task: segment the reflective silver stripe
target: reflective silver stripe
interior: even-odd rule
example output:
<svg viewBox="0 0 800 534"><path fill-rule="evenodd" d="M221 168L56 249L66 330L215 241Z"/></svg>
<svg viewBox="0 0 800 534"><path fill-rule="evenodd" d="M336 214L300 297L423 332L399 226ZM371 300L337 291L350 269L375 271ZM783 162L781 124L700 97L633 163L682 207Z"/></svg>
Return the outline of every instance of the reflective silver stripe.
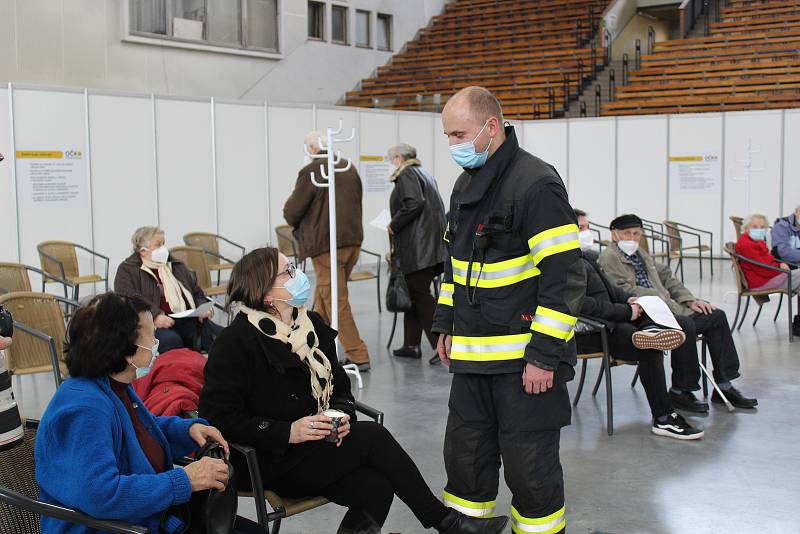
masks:
<svg viewBox="0 0 800 534"><path fill-rule="evenodd" d="M542 241L537 244L531 249L531 253L534 257L541 252L549 247L577 240L578 236L572 232L549 238Z"/></svg>
<svg viewBox="0 0 800 534"><path fill-rule="evenodd" d="M452 298L454 291L450 290L446 290L442 288L440 288L439 293L439 298Z"/></svg>
<svg viewBox="0 0 800 534"><path fill-rule="evenodd" d="M476 278L480 275L481 280L495 280L504 278L510 276L521 274L535 267L532 260L521 265L493 272L488 272L480 269L480 265L474 263L472 270L472 278ZM465 278L467 277L467 269L463 269L453 266L453 274Z"/></svg>
<svg viewBox="0 0 800 534"><path fill-rule="evenodd" d="M559 532L564 526L565 518L563 515L550 522L543 524L527 524L520 522L517 518L512 516L512 531L519 533L534 533L547 534Z"/></svg>
<svg viewBox="0 0 800 534"><path fill-rule="evenodd" d="M495 344L475 345L455 343L452 344L452 351L476 354L486 353L507 352L524 350L529 341L524 342L501 344Z"/></svg>
<svg viewBox="0 0 800 534"><path fill-rule="evenodd" d="M535 314L533 322L538 323L545 326L550 327L568 334L573 330L574 326L556 319L540 314Z"/></svg>
<svg viewBox="0 0 800 534"><path fill-rule="evenodd" d="M494 507L483 509L474 509L463 506L448 500L446 497L444 501L445 506L452 508L468 516L473 517L481 518L482 517L491 517L494 512Z"/></svg>

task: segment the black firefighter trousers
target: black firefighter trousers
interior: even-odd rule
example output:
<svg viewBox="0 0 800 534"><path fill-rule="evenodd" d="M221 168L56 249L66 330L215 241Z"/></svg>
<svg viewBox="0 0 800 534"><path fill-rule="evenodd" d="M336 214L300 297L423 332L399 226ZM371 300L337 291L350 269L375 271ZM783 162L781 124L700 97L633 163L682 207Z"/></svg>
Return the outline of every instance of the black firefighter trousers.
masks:
<svg viewBox="0 0 800 534"><path fill-rule="evenodd" d="M498 490L501 457L504 464L505 481L512 493L512 529L518 533L531 532L554 534L563 531L565 526L563 474L559 456L560 428L569 424L572 413L566 383L555 384L553 388L542 394L530 395L524 391L521 372L493 375L455 374L452 381L444 447L444 460L448 480L444 494L445 504L473 516L494 516L494 503Z"/></svg>

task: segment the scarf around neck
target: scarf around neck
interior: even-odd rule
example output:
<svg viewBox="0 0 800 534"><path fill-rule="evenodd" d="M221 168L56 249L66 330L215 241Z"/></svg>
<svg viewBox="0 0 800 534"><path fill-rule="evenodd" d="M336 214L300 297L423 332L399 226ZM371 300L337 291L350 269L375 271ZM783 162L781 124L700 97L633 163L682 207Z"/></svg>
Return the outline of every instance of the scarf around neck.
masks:
<svg viewBox="0 0 800 534"><path fill-rule="evenodd" d="M318 413L328 409L333 391L332 371L330 362L327 357L319 347L319 340L305 307L296 308L294 312L295 316L291 325L285 323L278 318L266 312L255 310L241 304L238 309L247 316L249 322L266 337L280 341L289 346L291 352L297 355L309 368L312 394L318 405Z"/></svg>
<svg viewBox="0 0 800 534"><path fill-rule="evenodd" d="M411 158L413 159L406 160L396 168L396 169L392 174L389 179L390 182L395 182L399 176L403 171L409 167L416 166L421 166L421 161L415 158Z"/></svg>
<svg viewBox="0 0 800 534"><path fill-rule="evenodd" d="M163 263L157 263L142 257L142 269L151 274L156 271L164 290L164 296L173 312L180 312L195 308L196 306L193 296L173 274L172 267L169 262ZM187 302L189 307L187 309Z"/></svg>

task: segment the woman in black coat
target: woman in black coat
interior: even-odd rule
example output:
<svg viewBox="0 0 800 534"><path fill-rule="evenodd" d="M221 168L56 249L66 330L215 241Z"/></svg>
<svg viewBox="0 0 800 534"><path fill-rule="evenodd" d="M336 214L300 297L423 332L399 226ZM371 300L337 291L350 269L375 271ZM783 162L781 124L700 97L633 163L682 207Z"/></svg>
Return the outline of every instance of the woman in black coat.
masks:
<svg viewBox="0 0 800 534"><path fill-rule="evenodd" d="M390 197L391 222L387 228L393 240L395 264L405 276L412 302L412 309L404 314L404 340L403 347L392 352L397 357L421 358L420 344L423 330L431 345L435 350L437 339L431 330L436 303L430 291L432 280L443 271L443 264L447 258L443 238L446 222L444 205L434 178L427 173L416 158L416 149L406 144L401 144L389 149L388 158L397 168L390 178L395 185ZM439 363L439 358L435 354L430 363Z"/></svg>
<svg viewBox="0 0 800 534"><path fill-rule="evenodd" d="M325 325L318 314L307 311L304 305L310 291L307 278L273 248L261 248L248 253L234 266L228 286L229 300L239 307L239 312L230 326L219 335L211 349L205 371L206 383L200 398L200 412L231 441L250 445L256 448L265 486L284 497L297 498L320 495L333 502L349 508L339 528L340 533L378 533L386 518L395 494L408 505L425 529L433 527L444 533L500 533L508 518L482 519L469 517L446 507L433 495L413 461L385 428L373 422L357 421L348 377L336 358L335 331ZM322 414L330 408L345 413L337 430L332 431L331 418ZM338 440L334 443L323 440L335 431ZM246 472L246 466L238 465L239 472ZM238 477L240 482L246 482L247 477Z"/></svg>

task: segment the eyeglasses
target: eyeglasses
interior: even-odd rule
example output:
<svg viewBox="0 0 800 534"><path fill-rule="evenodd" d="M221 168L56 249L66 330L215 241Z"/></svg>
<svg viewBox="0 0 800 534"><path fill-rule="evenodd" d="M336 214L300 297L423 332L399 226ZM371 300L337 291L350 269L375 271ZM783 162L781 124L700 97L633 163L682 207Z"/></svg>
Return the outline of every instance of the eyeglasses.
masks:
<svg viewBox="0 0 800 534"><path fill-rule="evenodd" d="M288 274L291 279L295 278L296 272L296 267L294 263L290 262L288 262L285 270L280 273L279 275Z"/></svg>

